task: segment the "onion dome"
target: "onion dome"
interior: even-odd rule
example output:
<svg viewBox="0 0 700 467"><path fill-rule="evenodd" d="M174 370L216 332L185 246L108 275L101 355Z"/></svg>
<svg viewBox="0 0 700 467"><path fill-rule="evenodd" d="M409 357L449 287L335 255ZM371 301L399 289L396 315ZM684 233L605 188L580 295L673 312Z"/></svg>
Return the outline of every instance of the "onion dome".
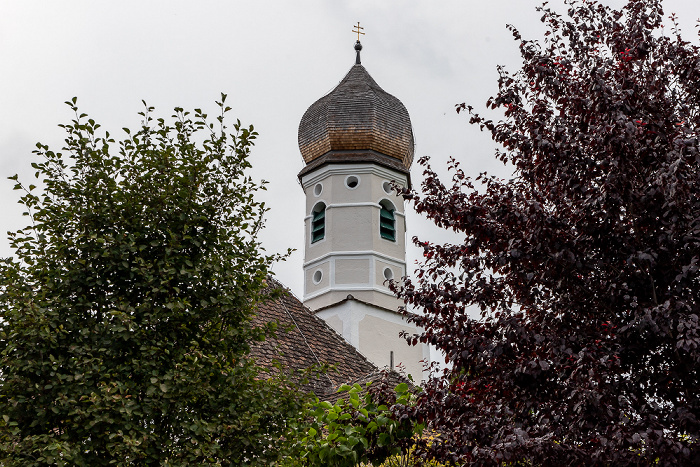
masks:
<svg viewBox="0 0 700 467"><path fill-rule="evenodd" d="M356 63L338 85L329 93L318 100L307 109L300 122L298 134L299 147L305 163L315 166L320 162L319 157L334 162L351 162L359 159L354 156L373 154L376 161L407 171L412 163L414 151L414 139L409 115L404 105L395 97L384 91L374 80L360 63L359 53L362 47L358 40L355 46L357 53Z"/></svg>

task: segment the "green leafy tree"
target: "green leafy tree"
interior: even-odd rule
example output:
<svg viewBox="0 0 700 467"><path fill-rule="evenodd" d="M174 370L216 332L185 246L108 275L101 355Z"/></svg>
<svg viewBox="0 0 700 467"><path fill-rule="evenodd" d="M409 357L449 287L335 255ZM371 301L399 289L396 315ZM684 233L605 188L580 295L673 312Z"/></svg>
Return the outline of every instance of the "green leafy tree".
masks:
<svg viewBox="0 0 700 467"><path fill-rule="evenodd" d="M77 115L71 123L61 126L68 132L63 154L38 143L36 152L44 161L32 164L43 190L16 182L32 225L10 235L16 258L3 260L0 290L0 457L2 465L252 465L271 462L282 452L274 447L288 418L299 411L301 402L289 382L261 378L259 370L246 356L251 342L264 337L266 330L249 325L256 303L262 299L269 266L277 257L263 254L256 236L263 225L264 205L253 197L264 186L247 176L250 149L258 133L235 122L232 133L225 125L225 95L221 95L220 114L212 124L200 109L191 114L176 107L171 123L151 117L152 107L142 112L142 128L118 143L77 109L76 98L67 103Z"/></svg>
<svg viewBox="0 0 700 467"><path fill-rule="evenodd" d="M398 419L392 416L391 407L412 405L415 397L405 382L392 389L385 379L377 384L363 388L358 384L341 386L339 391L347 394L333 404L329 402L316 400L308 404L302 422L293 427L290 437L296 440L293 450L293 456L281 465L291 467L303 466L314 467L353 467L363 465L375 465L396 466L409 465L409 453L414 437L422 434L424 425L407 418Z"/></svg>

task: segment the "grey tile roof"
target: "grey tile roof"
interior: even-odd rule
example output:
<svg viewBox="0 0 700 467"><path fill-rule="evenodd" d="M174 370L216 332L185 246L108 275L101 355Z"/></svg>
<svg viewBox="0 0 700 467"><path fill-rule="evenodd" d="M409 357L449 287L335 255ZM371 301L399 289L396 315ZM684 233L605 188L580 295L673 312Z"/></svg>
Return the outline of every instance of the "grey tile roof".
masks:
<svg viewBox="0 0 700 467"><path fill-rule="evenodd" d="M337 87L309 107L302 118L299 126L298 141L301 154L307 164L331 151L345 151L370 150L397 161L406 169L410 168L414 152L414 139L409 115L404 105L395 97L384 91L373 79L361 64L355 64Z"/></svg>

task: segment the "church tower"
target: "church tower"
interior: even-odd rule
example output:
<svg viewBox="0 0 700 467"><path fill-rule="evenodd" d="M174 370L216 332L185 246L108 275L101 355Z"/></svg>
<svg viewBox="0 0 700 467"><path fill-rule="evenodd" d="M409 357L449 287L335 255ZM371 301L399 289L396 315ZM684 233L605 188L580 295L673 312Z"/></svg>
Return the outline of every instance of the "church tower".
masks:
<svg viewBox="0 0 700 467"><path fill-rule="evenodd" d="M399 335L402 330L412 334L418 331L415 325L406 323L398 308L403 305L388 288L388 280L399 280L406 275L405 244L406 228L403 199L395 194L391 184L407 187L410 183L409 170L413 159L414 141L409 114L402 103L379 86L360 63L361 46L359 39L355 44L356 62L335 89L311 105L301 119L298 136L299 147L306 165L298 175L306 197L304 279L304 303L379 367L393 367L401 363L417 382L422 379L422 362L429 359L427 346L410 347Z"/></svg>

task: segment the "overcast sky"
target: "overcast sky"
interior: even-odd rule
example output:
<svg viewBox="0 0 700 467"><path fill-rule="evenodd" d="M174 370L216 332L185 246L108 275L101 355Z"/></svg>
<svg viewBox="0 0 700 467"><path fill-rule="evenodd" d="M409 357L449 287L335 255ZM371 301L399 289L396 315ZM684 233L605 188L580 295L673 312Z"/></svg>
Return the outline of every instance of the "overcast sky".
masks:
<svg viewBox="0 0 700 467"><path fill-rule="evenodd" d="M73 117L63 102L77 95L80 108L120 139L122 127L138 128L142 98L155 107L157 116L168 117L174 107L213 109L220 92L228 93L232 117L253 125L260 134L252 159L255 175L271 182L264 197L271 209L262 239L267 251L297 250L286 263L275 266L277 277L300 297L303 293L302 276L304 199L296 175L304 165L297 145L298 122L309 105L336 86L354 63L352 26L359 20L364 28L362 63L381 87L401 100L410 113L416 140L416 158L429 154L437 168L442 167L449 156L457 157L471 176L484 171L508 177L509 171L493 158L493 146L488 135L468 125L466 117L455 114L454 105L465 101L482 110L486 99L495 93L498 63L515 72L519 64L518 47L504 25L513 24L528 38L541 37L542 27L535 7L542 2L526 0L434 0L430 1L366 0L225 1L115 0L1 0L0 9L0 231L15 230L27 223L7 176L17 173L25 180L32 178L32 150L37 140L59 150L64 136L57 125ZM686 38L696 41L695 21L700 15L698 0L666 0L665 13L677 12ZM408 237L415 235L432 241L449 238L408 210ZM409 246L407 260L409 273L414 269L418 252ZM0 240L0 256L11 255L7 240ZM413 184L421 183L420 167L412 169ZM609 0L610 4L621 5L623 0Z"/></svg>

